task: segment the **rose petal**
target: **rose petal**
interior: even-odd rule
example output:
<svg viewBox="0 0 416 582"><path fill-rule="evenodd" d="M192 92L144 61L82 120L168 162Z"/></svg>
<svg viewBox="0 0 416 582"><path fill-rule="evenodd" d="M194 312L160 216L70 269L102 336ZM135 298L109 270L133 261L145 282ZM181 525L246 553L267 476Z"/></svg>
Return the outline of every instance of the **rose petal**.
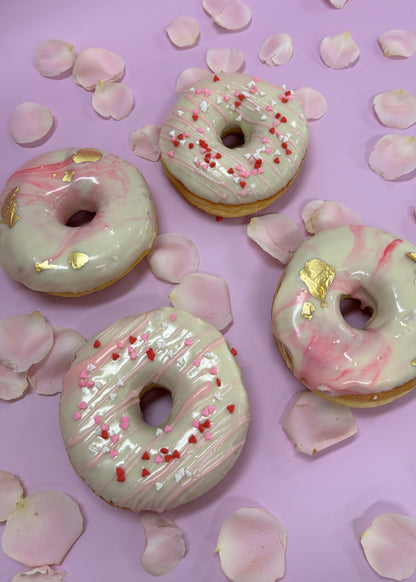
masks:
<svg viewBox="0 0 416 582"><path fill-rule="evenodd" d="M384 56L391 58L396 57L402 57L407 58L413 55L416 50L416 37L412 32L398 29L393 29L381 35L378 39L380 45L383 52Z"/></svg>
<svg viewBox="0 0 416 582"><path fill-rule="evenodd" d="M13 400L21 397L28 387L28 381L26 372L17 373L9 367L0 363L0 398L4 400Z"/></svg>
<svg viewBox="0 0 416 582"><path fill-rule="evenodd" d="M9 122L9 133L16 143L21 144L26 144L33 143L45 137L51 129L53 124L53 118L51 110L39 104L31 102L25 102L18 105L12 113Z"/></svg>
<svg viewBox="0 0 416 582"><path fill-rule="evenodd" d="M43 42L35 48L33 56L33 63L35 68L45 77L54 77L58 76L72 68L76 58L73 45L61 40L52 39Z"/></svg>
<svg viewBox="0 0 416 582"><path fill-rule="evenodd" d="M204 9L207 4L211 9L211 15L215 23L226 30L240 30L248 25L251 19L251 11L248 5L247 5L241 0L225 0L224 4L216 2L212 3L204 3ZM223 10L219 11L222 5ZM213 8L215 5L215 13Z"/></svg>
<svg viewBox="0 0 416 582"><path fill-rule="evenodd" d="M125 64L122 58L106 49L100 48L88 48L81 51L76 57L73 69L73 80L79 85L88 90L94 89L98 81L104 82L109 81L117 81L123 77L125 69Z"/></svg>
<svg viewBox="0 0 416 582"><path fill-rule="evenodd" d="M109 118L111 117L116 120L121 120L128 116L132 110L134 101L132 93L129 87L121 83L116 83L112 82L104 83L98 80L92 99L92 104L95 111L104 118Z"/></svg>
<svg viewBox="0 0 416 582"><path fill-rule="evenodd" d="M386 135L377 141L373 151L371 152L369 160L369 165L372 170L387 180L393 180L409 173L416 169L416 141L414 136L398 135Z"/></svg>
<svg viewBox="0 0 416 582"><path fill-rule="evenodd" d="M157 125L146 125L141 128L134 130L130 135L130 146L134 154L144 159L151 161L158 161L160 157L160 153L159 140L161 127Z"/></svg>
<svg viewBox="0 0 416 582"><path fill-rule="evenodd" d="M368 563L380 576L400 580L410 577L416 569L416 520L409 516L391 513L387 513L376 517L369 528L362 534L361 543Z"/></svg>
<svg viewBox="0 0 416 582"><path fill-rule="evenodd" d="M383 92L376 95L373 102L375 111L381 123L388 127L400 129L405 129L416 123L416 98L412 95L401 88L400 90L392 90Z"/></svg>
<svg viewBox="0 0 416 582"><path fill-rule="evenodd" d="M346 225L358 225L363 224L361 218L352 212L342 204L334 201L313 200L306 205L303 211L302 216L305 226L306 231L314 234L328 229Z"/></svg>
<svg viewBox="0 0 416 582"><path fill-rule="evenodd" d="M180 94L187 91L198 81L203 78L211 77L211 73L205 69L200 68L196 67L192 67L185 70L180 74L177 80L176 85L176 94Z"/></svg>
<svg viewBox="0 0 416 582"><path fill-rule="evenodd" d="M353 414L348 407L332 402L314 394L308 390L303 390L290 409L282 425L283 429L292 441L297 451L311 455L332 446L349 438L357 432L357 427Z"/></svg>
<svg viewBox="0 0 416 582"><path fill-rule="evenodd" d="M20 572L14 576L11 582L65 582L66 571L60 570L55 570L48 566L42 566L26 571Z"/></svg>
<svg viewBox="0 0 416 582"><path fill-rule="evenodd" d="M247 229L247 235L265 251L272 256L284 264L287 264L292 257L294 253L303 241L302 233L290 217L282 214L271 214L258 217L254 217L251 219Z"/></svg>
<svg viewBox="0 0 416 582"><path fill-rule="evenodd" d="M239 71L243 65L245 60L244 54L239 49L225 48L212 48L207 51L206 60L208 67L215 73L227 72L231 73Z"/></svg>
<svg viewBox="0 0 416 582"><path fill-rule="evenodd" d="M266 39L261 46L259 53L260 60L270 66L287 64L293 55L293 43L291 37L284 33L278 33Z"/></svg>
<svg viewBox="0 0 416 582"><path fill-rule="evenodd" d="M53 344L51 349L45 358L38 363L31 366L28 372L28 379L38 394L45 395L51 395L62 391L62 380L63 376L72 363L78 350L85 344L86 340L83 336L74 330L64 327L53 327Z"/></svg>
<svg viewBox="0 0 416 582"><path fill-rule="evenodd" d="M219 14L224 11L227 0L203 0L202 4L205 11L211 16L213 16Z"/></svg>
<svg viewBox="0 0 416 582"><path fill-rule="evenodd" d="M53 333L52 328L45 320L39 311L25 315L18 315L5 318L0 321L0 362L18 372L24 372L28 370L31 365L38 362L43 359L50 350L53 342Z"/></svg>
<svg viewBox="0 0 416 582"><path fill-rule="evenodd" d="M232 322L232 317L229 292L226 281L221 277L200 273L195 273L182 280L180 284L173 289L169 296L172 305L206 321L221 330Z"/></svg>
<svg viewBox="0 0 416 582"><path fill-rule="evenodd" d="M146 571L154 576L158 576L168 574L177 564L185 554L185 545L182 534L180 530L171 519L149 512L141 514L140 519L145 531L146 539L146 544L141 559L141 564Z"/></svg>
<svg viewBox="0 0 416 582"><path fill-rule="evenodd" d="M165 281L172 283L178 283L187 276L196 272L199 264L199 255L197 247L189 238L182 234L172 233L167 233L158 235L150 252L147 254L146 259L153 274L157 277Z"/></svg>
<svg viewBox="0 0 416 582"><path fill-rule="evenodd" d="M236 582L273 582L284 575L285 567L285 554L287 534L285 528L275 517L265 510L260 508L242 508L228 516L222 525L217 542L216 552L218 550L222 569L227 577Z"/></svg>
<svg viewBox="0 0 416 582"><path fill-rule="evenodd" d="M166 29L169 38L174 45L181 48L189 47L195 44L199 36L199 26L197 22L194 18L186 16L179 16L172 21Z"/></svg>
<svg viewBox="0 0 416 582"><path fill-rule="evenodd" d="M349 32L338 35L324 38L321 43L320 52L322 60L328 67L336 69L346 68L358 59L360 52L357 45Z"/></svg>
<svg viewBox="0 0 416 582"><path fill-rule="evenodd" d="M30 567L59 564L82 532L83 520L77 503L63 493L56 491L40 491L25 498L8 517L3 533L2 546L4 553L10 557Z"/></svg>
<svg viewBox="0 0 416 582"><path fill-rule="evenodd" d="M327 103L325 99L322 94L315 90L311 88L307 87L299 87L293 92L296 98L302 105L304 109L305 114L308 120L315 120L321 118L327 110Z"/></svg>
<svg viewBox="0 0 416 582"><path fill-rule="evenodd" d="M332 5L333 6L338 9L342 8L345 4L346 4L347 0L329 0L329 1Z"/></svg>
<svg viewBox="0 0 416 582"><path fill-rule="evenodd" d="M17 503L23 498L23 488L18 479L11 473L0 469L0 521L5 521L15 508Z"/></svg>

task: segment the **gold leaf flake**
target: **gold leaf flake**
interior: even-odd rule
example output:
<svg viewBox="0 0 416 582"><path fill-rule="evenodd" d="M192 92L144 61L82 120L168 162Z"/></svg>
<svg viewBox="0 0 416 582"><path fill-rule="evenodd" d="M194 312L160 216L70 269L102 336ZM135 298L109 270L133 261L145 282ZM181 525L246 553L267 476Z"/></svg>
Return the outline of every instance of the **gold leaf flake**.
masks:
<svg viewBox="0 0 416 582"><path fill-rule="evenodd" d="M17 214L17 206L16 197L19 191L19 186L16 186L7 196L4 203L1 207L1 219L0 223L5 224L12 228L20 218Z"/></svg>
<svg viewBox="0 0 416 582"><path fill-rule="evenodd" d="M308 320L312 319L313 312L315 311L315 306L310 302L305 302L302 307L302 315L301 313L302 318L308 319Z"/></svg>
<svg viewBox="0 0 416 582"><path fill-rule="evenodd" d="M406 256L412 260L416 262L416 252L410 252L406 253Z"/></svg>
<svg viewBox="0 0 416 582"><path fill-rule="evenodd" d="M325 307L327 304L325 301L326 296L335 276L335 268L318 259L312 259L305 263L305 267L300 272L300 278L306 285L311 295L321 301L321 307Z"/></svg>
<svg viewBox="0 0 416 582"><path fill-rule="evenodd" d="M75 171L73 170L69 170L65 172L63 177L62 180L64 182L71 182L72 180L72 178L75 173Z"/></svg>
<svg viewBox="0 0 416 582"><path fill-rule="evenodd" d="M416 366L416 358L415 358L411 361L411 365Z"/></svg>
<svg viewBox="0 0 416 582"><path fill-rule="evenodd" d="M48 258L41 263L35 263L35 269L38 274L46 270L50 270L58 268L58 265L51 264L48 260Z"/></svg>
<svg viewBox="0 0 416 582"><path fill-rule="evenodd" d="M69 254L69 264L70 262L72 268L76 270L78 270L82 268L89 260L89 256L86 254L82 252L73 252Z"/></svg>
<svg viewBox="0 0 416 582"><path fill-rule="evenodd" d="M72 160L77 164L87 162L98 162L102 157L102 153L98 150L94 148L83 148L73 153Z"/></svg>

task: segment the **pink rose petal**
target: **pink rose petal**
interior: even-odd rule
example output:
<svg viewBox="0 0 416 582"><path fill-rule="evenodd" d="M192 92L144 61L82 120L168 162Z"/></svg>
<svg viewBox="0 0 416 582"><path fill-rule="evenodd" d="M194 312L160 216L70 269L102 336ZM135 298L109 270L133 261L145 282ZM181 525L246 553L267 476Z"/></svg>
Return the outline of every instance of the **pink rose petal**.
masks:
<svg viewBox="0 0 416 582"><path fill-rule="evenodd" d="M314 394L308 390L303 390L290 409L283 423L283 428L293 443L297 451L310 455L317 453L349 438L357 432L357 427L353 414L348 407L332 402Z"/></svg>
<svg viewBox="0 0 416 582"><path fill-rule="evenodd" d="M284 264L287 264L292 257L294 253L303 241L303 235L299 229L290 217L282 214L271 214L263 216L255 217L251 219L247 229L247 235L265 251L272 256Z"/></svg>
<svg viewBox="0 0 416 582"><path fill-rule="evenodd" d="M360 52L357 45L349 32L338 35L324 38L321 43L320 52L322 60L329 68L340 69L348 67L358 59Z"/></svg>
<svg viewBox="0 0 416 582"><path fill-rule="evenodd" d="M226 281L221 277L200 273L195 273L182 280L170 293L169 298L173 306L186 311L210 323L220 330L223 329L232 322L232 317L229 292Z"/></svg>
<svg viewBox="0 0 416 582"><path fill-rule="evenodd" d="M83 336L74 330L64 327L55 327L53 330L53 344L51 349L45 358L38 363L31 366L28 372L28 379L38 394L47 395L55 394L62 391L62 380L63 376L72 363L78 350L85 344L86 340Z"/></svg>
<svg viewBox="0 0 416 582"><path fill-rule="evenodd" d="M329 0L329 1L332 5L333 6L338 9L342 8L345 4L346 4L347 0Z"/></svg>
<svg viewBox="0 0 416 582"><path fill-rule="evenodd" d="M216 24L227 30L240 30L248 25L251 19L251 9L241 0L203 0L203 7L213 19Z"/></svg>
<svg viewBox="0 0 416 582"><path fill-rule="evenodd" d="M197 247L189 238L182 234L172 233L167 233L158 235L151 250L146 256L147 262L153 274L157 277L165 281L172 283L178 283L187 276L196 272L199 264L199 255Z"/></svg>
<svg viewBox="0 0 416 582"><path fill-rule="evenodd" d="M211 73L205 69L200 68L196 67L192 67L184 70L179 76L176 83L176 94L180 94L187 91L197 82L201 79L208 77L211 77Z"/></svg>
<svg viewBox="0 0 416 582"><path fill-rule="evenodd" d="M25 102L18 105L12 113L9 122L9 133L16 143L21 144L28 144L36 142L45 137L51 129L53 124L53 118L51 110L39 104L31 102Z"/></svg>
<svg viewBox="0 0 416 582"><path fill-rule="evenodd" d="M59 564L82 532L83 524L83 519L77 503L63 493L56 491L41 491L28 496L19 503L13 512L9 515L3 532L2 547L5 554L29 567Z"/></svg>
<svg viewBox="0 0 416 582"><path fill-rule="evenodd" d="M120 80L124 74L125 68L125 64L122 58L106 49L100 48L88 48L81 51L76 58L73 69L73 80L79 85L88 90L93 90L98 81L104 82Z"/></svg>
<svg viewBox="0 0 416 582"><path fill-rule="evenodd" d="M153 125L149 124L135 130L130 135L130 146L134 154L144 159L151 161L158 161L160 157L160 153L159 140L161 127L157 125Z"/></svg>
<svg viewBox="0 0 416 582"><path fill-rule="evenodd" d="M402 176L408 174L416 169L416 140L414 136L410 135L386 135L377 141L373 151L371 152L369 160L369 165L372 170L387 180L393 180Z"/></svg>
<svg viewBox="0 0 416 582"><path fill-rule="evenodd" d="M173 570L173 569L185 554L185 545L182 534L180 530L171 519L149 512L145 512L140 517L141 522L145 531L146 539L146 545L141 558L141 563L144 569L149 573L155 576L159 576L167 574Z"/></svg>
<svg viewBox="0 0 416 582"><path fill-rule="evenodd" d="M30 570L21 572L17 574L13 577L11 582L65 582L66 571L62 570L56 570L48 566L42 566Z"/></svg>
<svg viewBox="0 0 416 582"><path fill-rule="evenodd" d="M376 95L373 102L375 111L381 123L388 127L400 129L405 129L416 123L416 98L412 95L401 88L400 90L392 90L383 92Z"/></svg>
<svg viewBox="0 0 416 582"><path fill-rule="evenodd" d="M219 14L224 11L227 0L203 0L202 4L205 11L211 16L213 16Z"/></svg>
<svg viewBox="0 0 416 582"><path fill-rule="evenodd" d="M327 110L327 103L325 99L322 94L315 90L311 88L307 87L300 87L294 90L295 97L302 105L304 109L305 114L308 120L315 120L321 118Z"/></svg>
<svg viewBox="0 0 416 582"><path fill-rule="evenodd" d="M313 200L306 205L303 211L302 216L305 226L306 231L314 234L327 229L348 225L358 225L363 224L361 218L352 212L342 204L335 201L331 201Z"/></svg>
<svg viewBox="0 0 416 582"><path fill-rule="evenodd" d="M285 571L285 554L287 534L284 526L272 515L264 509L252 507L250 508L243 508L229 515L225 520L222 526L218 537L216 550L219 554L221 566L226 576L234 582L273 582L283 576Z"/></svg>
<svg viewBox="0 0 416 582"><path fill-rule="evenodd" d="M73 45L61 40L52 39L43 42L35 48L33 56L33 63L35 68L45 77L57 77L72 68L76 58Z"/></svg>
<svg viewBox="0 0 416 582"><path fill-rule="evenodd" d="M206 60L208 67L215 73L227 72L231 73L239 71L243 65L245 60L244 54L239 49L225 48L212 48L207 51Z"/></svg>
<svg viewBox="0 0 416 582"><path fill-rule="evenodd" d="M23 488L18 479L11 473L0 469L0 522L5 521L15 508L17 503L23 499Z"/></svg>
<svg viewBox="0 0 416 582"><path fill-rule="evenodd" d="M380 576L397 580L408 579L416 569L416 520L409 516L391 513L387 513L376 517L369 528L362 534L361 543L368 563Z"/></svg>
<svg viewBox="0 0 416 582"><path fill-rule="evenodd" d="M0 398L4 400L13 400L21 397L28 387L28 381L26 372L17 373L9 367L0 363Z"/></svg>
<svg viewBox="0 0 416 582"><path fill-rule="evenodd" d="M50 350L53 342L53 333L52 328L45 320L38 310L31 314L25 315L18 315L5 318L0 321L0 362L18 372L24 372L28 370L31 365L38 362L43 359Z"/></svg>
<svg viewBox="0 0 416 582"><path fill-rule="evenodd" d="M400 57L408 58L414 54L416 50L416 36L411 32L406 30L394 29L381 35L378 39L379 43L384 55L389 58Z"/></svg>
<svg viewBox="0 0 416 582"><path fill-rule="evenodd" d="M112 118L116 120L120 120L123 119L129 115L133 107L134 101L132 93L129 87L121 83L108 82L104 83L98 80L92 99L92 104L95 111L104 118Z"/></svg>
<svg viewBox="0 0 416 582"><path fill-rule="evenodd" d="M179 16L172 21L166 29L166 31L171 42L176 46L181 48L193 46L196 42L199 36L199 26L197 22L194 18L187 16Z"/></svg>
<svg viewBox="0 0 416 582"><path fill-rule="evenodd" d="M259 53L260 60L269 66L282 65L287 63L292 58L293 52L293 43L291 37L284 33L278 33L266 39L261 46Z"/></svg>

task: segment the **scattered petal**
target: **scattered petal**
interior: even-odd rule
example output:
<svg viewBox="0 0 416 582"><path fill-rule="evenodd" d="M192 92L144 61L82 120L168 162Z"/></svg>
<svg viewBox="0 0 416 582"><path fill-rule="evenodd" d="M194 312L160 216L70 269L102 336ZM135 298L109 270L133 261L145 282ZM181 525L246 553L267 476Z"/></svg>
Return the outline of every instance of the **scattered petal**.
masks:
<svg viewBox="0 0 416 582"><path fill-rule="evenodd" d="M338 9L342 8L346 3L349 0L329 0L329 1L332 5L333 6Z"/></svg>
<svg viewBox="0 0 416 582"><path fill-rule="evenodd" d="M120 120L123 119L129 115L133 107L134 100L130 88L122 83L109 82L104 83L98 81L95 88L94 94L92 98L92 104L95 111L104 118L109 118L111 117L116 120Z"/></svg>
<svg viewBox="0 0 416 582"><path fill-rule="evenodd" d="M410 173L416 169L416 139L412 136L390 134L382 137L376 144L374 150L370 153L369 165L372 170L387 180L393 180L402 176Z"/></svg>
<svg viewBox="0 0 416 582"><path fill-rule="evenodd" d="M252 507L238 510L227 517L222 526L218 537L216 550L219 554L222 569L228 578L235 582L273 582L284 575L285 567L285 554L287 534L285 527L272 515L264 509Z"/></svg>
<svg viewBox="0 0 416 582"><path fill-rule="evenodd" d="M339 69L346 68L358 59L360 52L357 45L349 32L338 35L324 38L321 43L320 54L323 62L330 68Z"/></svg>
<svg viewBox="0 0 416 582"><path fill-rule="evenodd" d="M251 9L241 0L203 0L203 7L213 19L216 24L227 30L240 30L248 25L251 19Z"/></svg>
<svg viewBox="0 0 416 582"><path fill-rule="evenodd" d="M33 143L45 137L51 129L53 124L53 118L51 110L39 104L31 102L25 102L18 105L12 113L9 122L9 133L16 143L21 144L28 144Z"/></svg>
<svg viewBox="0 0 416 582"><path fill-rule="evenodd" d="M170 283L178 283L186 277L196 272L199 264L199 255L197 247L189 238L182 234L172 233L167 233L158 235L150 252L146 255L146 259L151 270L154 275L159 278Z"/></svg>
<svg viewBox="0 0 416 582"><path fill-rule="evenodd" d="M392 90L380 93L374 97L374 105L375 111L381 123L388 127L400 129L405 129L416 123L416 98L412 95L401 88L400 90Z"/></svg>
<svg viewBox="0 0 416 582"><path fill-rule="evenodd" d="M219 14L224 11L227 0L203 0L202 4L205 11L212 17L215 15Z"/></svg>
<svg viewBox="0 0 416 582"><path fill-rule="evenodd" d="M62 391L62 380L63 376L72 363L78 350L85 344L86 340L83 336L74 330L64 327L55 327L53 330L53 344L51 350L43 360L38 363L31 366L28 372L28 379L38 394L45 395L51 395Z"/></svg>
<svg viewBox="0 0 416 582"><path fill-rule="evenodd" d="M199 36L199 26L197 22L194 18L186 16L180 16L175 18L166 29L169 38L174 45L181 48L189 47L195 44Z"/></svg>
<svg viewBox="0 0 416 582"><path fill-rule="evenodd" d="M15 508L17 503L23 499L23 488L18 479L11 473L0 469L0 522L5 521Z"/></svg>
<svg viewBox="0 0 416 582"><path fill-rule="evenodd" d="M201 79L208 77L211 77L211 73L205 69L200 68L196 67L190 67L192 68L185 69L179 76L176 83L176 94L178 95L189 90L193 85Z"/></svg>
<svg viewBox="0 0 416 582"><path fill-rule="evenodd" d="M28 387L27 373L25 372L18 373L1 363L0 364L0 398L4 400L13 400L21 397Z"/></svg>
<svg viewBox="0 0 416 582"><path fill-rule="evenodd" d="M313 200L306 205L303 211L302 216L305 226L307 232L315 234L321 231L340 226L353 225L359 225L363 224L362 219L340 203L332 201Z"/></svg>
<svg viewBox="0 0 416 582"><path fill-rule="evenodd" d="M260 48L259 55L260 60L269 66L282 65L288 63L293 54L293 43L291 37L284 33L278 33L265 40Z"/></svg>
<svg viewBox="0 0 416 582"><path fill-rule="evenodd" d="M5 554L29 567L59 564L82 532L83 520L77 503L62 492L53 491L41 491L30 495L20 502L9 516L3 531L2 547Z"/></svg>
<svg viewBox="0 0 416 582"><path fill-rule="evenodd" d="M154 576L158 576L168 574L177 564L185 554L185 545L182 534L180 530L171 519L149 512L145 512L140 517L141 522L145 531L146 539L146 544L141 559L141 564L146 571Z"/></svg>
<svg viewBox="0 0 416 582"><path fill-rule="evenodd" d="M76 57L73 45L61 40L52 39L43 42L36 47L34 51L33 60L34 67L45 77L57 77L72 68Z"/></svg>
<svg viewBox="0 0 416 582"><path fill-rule="evenodd" d="M81 51L76 57L73 69L73 80L79 85L88 90L93 90L98 81L104 82L113 81L117 81L121 79L125 70L125 64L122 58L106 49L100 48L88 48Z"/></svg>
<svg viewBox="0 0 416 582"><path fill-rule="evenodd" d="M308 120L317 120L323 116L327 109L327 103L325 99L322 94L315 90L311 88L307 87L299 87L293 92L296 98L302 105L304 109L305 114Z"/></svg>
<svg viewBox="0 0 416 582"><path fill-rule="evenodd" d="M221 277L200 273L195 273L182 280L172 291L169 296L171 303L176 307L184 310L210 323L220 330L224 329L226 326L232 322L232 317L229 292L226 281Z"/></svg>
<svg viewBox="0 0 416 582"><path fill-rule="evenodd" d="M237 49L227 48L212 48L207 51L206 58L207 65L213 72L218 73L224 72L231 73L239 71L243 65L245 60L243 52Z"/></svg>
<svg viewBox="0 0 416 582"><path fill-rule="evenodd" d="M28 370L31 365L38 362L44 358L51 349L53 341L53 332L52 328L45 320L39 311L25 315L18 315L5 318L0 321L0 362L18 372L24 372Z"/></svg>
<svg viewBox="0 0 416 582"><path fill-rule="evenodd" d="M65 582L65 578L66 572L62 570L55 570L48 566L42 566L26 571L20 572L14 576L11 582Z"/></svg>
<svg viewBox="0 0 416 582"><path fill-rule="evenodd" d="M271 214L252 218L247 228L247 235L265 251L272 256L284 264L287 264L292 257L294 253L303 241L303 236L300 230L289 216L281 214Z"/></svg>
<svg viewBox="0 0 416 582"><path fill-rule="evenodd" d="M160 153L159 140L161 127L157 125L153 125L146 125L141 128L134 130L130 135L130 146L134 154L144 159L151 161L158 161L160 157Z"/></svg>
<svg viewBox="0 0 416 582"><path fill-rule="evenodd" d="M378 39L380 45L384 55L389 58L400 57L408 58L413 55L416 50L416 37L412 32L404 30L393 29L381 35Z"/></svg>
<svg viewBox="0 0 416 582"><path fill-rule="evenodd" d="M408 579L416 569L416 520L409 516L391 513L387 513L376 517L369 528L362 533L361 542L368 563L380 576L398 580Z"/></svg>

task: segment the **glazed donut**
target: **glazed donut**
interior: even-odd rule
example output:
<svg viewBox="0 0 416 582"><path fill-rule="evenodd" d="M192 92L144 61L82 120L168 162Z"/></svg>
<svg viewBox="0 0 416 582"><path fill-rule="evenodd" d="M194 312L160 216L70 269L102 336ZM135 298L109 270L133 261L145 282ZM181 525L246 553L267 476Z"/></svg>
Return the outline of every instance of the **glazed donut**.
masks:
<svg viewBox="0 0 416 582"><path fill-rule="evenodd" d="M162 125L160 139L161 161L166 175L188 202L210 214L226 217L247 215L258 211L268 206L284 192L294 179L302 164L308 145L308 127L302 106L294 97L293 92L238 72L202 79L186 92L180 95L177 102ZM237 142L239 147L226 147L229 139Z"/></svg>
<svg viewBox="0 0 416 582"><path fill-rule="evenodd" d="M283 357L295 376L315 393L342 404L357 407L371 407L387 403L408 392L416 385L416 351L414 339L416 332L415 245L383 230L364 226L344 226L320 232L301 245L286 268L275 296L272 309L272 330ZM353 327L346 322L341 311L341 301L347 297L355 299L363 309L367 307L372 314L362 329Z"/></svg>
<svg viewBox="0 0 416 582"><path fill-rule="evenodd" d="M239 367L222 334L209 324L184 312L166 307L124 318L95 335L78 353L75 362L64 377L59 413L61 429L70 460L75 470L98 495L111 504L136 511L145 510L164 511L195 499L210 489L223 478L238 458L246 438L249 420L249 407ZM139 404L141 397L154 387L162 387L169 391L172 398L172 408L162 425L156 427L145 423Z"/></svg>
<svg viewBox="0 0 416 582"><path fill-rule="evenodd" d="M76 296L92 292L110 284L124 275L149 251L156 236L156 216L151 194L143 176L136 167L114 155L91 148L65 149L42 155L23 165L8 180L0 198L1 219L0 226L0 264L8 276L32 289L58 295ZM71 226L70 219L83 214L93 219L79 226Z"/></svg>

